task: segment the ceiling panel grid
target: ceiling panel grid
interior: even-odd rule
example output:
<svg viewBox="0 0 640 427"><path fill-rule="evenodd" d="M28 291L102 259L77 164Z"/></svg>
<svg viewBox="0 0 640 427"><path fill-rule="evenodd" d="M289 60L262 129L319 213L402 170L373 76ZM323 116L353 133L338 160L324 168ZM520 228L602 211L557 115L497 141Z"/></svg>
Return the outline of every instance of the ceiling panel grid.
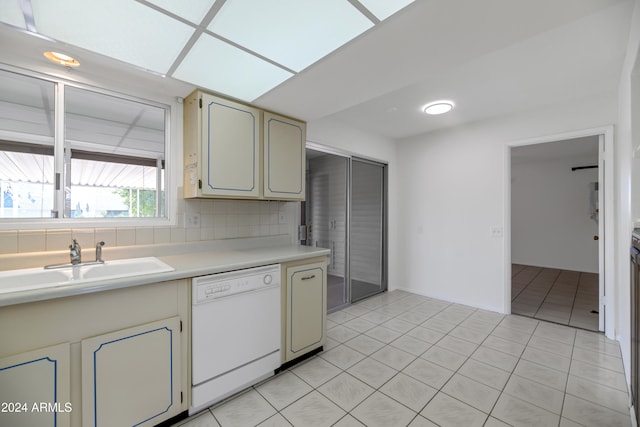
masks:
<svg viewBox="0 0 640 427"><path fill-rule="evenodd" d="M381 0L192 0L186 3L167 0L112 0L108 1L66 0L62 2L46 0L4 0L0 20L8 25L35 32L48 38L107 56L157 74L170 77L244 101L253 101L376 25L414 1L410 0L385 1Z"/></svg>

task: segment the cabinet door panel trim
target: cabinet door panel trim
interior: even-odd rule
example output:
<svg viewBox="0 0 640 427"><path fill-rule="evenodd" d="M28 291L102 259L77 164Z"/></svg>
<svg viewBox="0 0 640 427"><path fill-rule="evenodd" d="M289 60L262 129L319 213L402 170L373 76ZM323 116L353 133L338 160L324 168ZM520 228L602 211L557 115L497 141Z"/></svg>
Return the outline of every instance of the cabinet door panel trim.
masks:
<svg viewBox="0 0 640 427"><path fill-rule="evenodd" d="M0 377L4 371L5 375L12 369L27 368L33 368L36 364L45 363L44 368L52 378L52 397L45 399L41 397L36 401L26 401L23 396L14 397L3 395L2 401L9 403L24 403L28 406L26 415L32 416L45 415L51 415L53 419L53 427L69 426L68 413L72 410L69 392L69 372L70 360L69 343L58 345L8 357L0 360ZM7 413L6 416L21 415L18 413ZM34 383L29 383L28 387L34 387ZM40 405L47 405L46 410ZM34 410L34 406L39 409Z"/></svg>
<svg viewBox="0 0 640 427"><path fill-rule="evenodd" d="M256 173L257 149L258 146L256 137L257 131L257 119L255 115L252 111L246 110L229 105L214 101L212 101L207 104L207 158L207 170L210 172L206 174L207 184L209 188L213 191L219 190L224 191L236 191L250 193L255 190L257 178ZM253 123L253 161L252 168L253 172L252 185L248 188L235 188L219 186L212 182L213 176L211 172L212 143L211 138L211 106L214 105L250 115Z"/></svg>
<svg viewBox="0 0 640 427"><path fill-rule="evenodd" d="M267 120L267 135L266 139L267 143L266 151L267 159L267 165L271 165L271 122L277 122L283 125L289 126L298 130L300 134L300 144L299 146L300 152L299 156L301 169L299 174L300 178L298 183L299 185L297 189L293 191L287 191L282 189L272 188L272 168L269 166L267 173L267 187L269 191L273 193L288 194L294 196L302 194L304 187L303 180L305 176L305 164L303 160L305 147L304 138L305 133L301 125L294 123L284 121L277 118L272 117Z"/></svg>
<svg viewBox="0 0 640 427"><path fill-rule="evenodd" d="M90 368L93 381L92 387L93 401L91 404L93 426L99 426L98 417L99 386L98 381L98 374L100 358L99 352L109 348L110 346L147 335L158 333L168 333L168 345L169 356L168 359L169 364L168 368L169 376L169 398L166 408L148 416L144 419L136 422L133 426L146 425L149 421L159 417L175 408L176 403L181 404L173 399L176 392L175 373L175 369L180 370L180 366L175 366L176 362L174 355L180 335L179 324L179 318L167 319L172 320L178 319L177 324L175 329L167 325L158 326L157 322L139 327L131 328L132 334L109 340L107 335L105 342L90 342L96 340L91 338L83 341L83 346L88 345L91 356L92 364ZM138 331L146 326L150 328L139 332ZM83 353L86 351L83 347Z"/></svg>
<svg viewBox="0 0 640 427"><path fill-rule="evenodd" d="M316 347L323 341L324 335L324 319L322 311L321 313L320 332L319 339L301 348L294 348L294 340L291 338L295 336L294 329L294 316L292 315L289 319L290 336L289 343L289 351L293 354L304 354L306 349L311 349ZM304 275L300 280L309 280L308 272L314 272L321 271L320 277L322 281L324 281L325 273L323 268L319 266L314 266L307 269L294 271L290 276L289 283L294 284L294 276L299 275ZM318 297L320 302L321 310L324 310L324 303L322 303L324 296L325 289L324 285L319 287L319 293ZM296 299L294 295L296 287L292 286L289 297L289 304L290 310L293 310L293 303Z"/></svg>

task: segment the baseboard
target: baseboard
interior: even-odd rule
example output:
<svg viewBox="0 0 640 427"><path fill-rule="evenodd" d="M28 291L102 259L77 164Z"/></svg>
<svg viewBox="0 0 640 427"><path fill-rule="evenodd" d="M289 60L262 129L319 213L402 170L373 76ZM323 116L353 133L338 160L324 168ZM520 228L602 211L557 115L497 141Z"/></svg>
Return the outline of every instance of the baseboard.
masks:
<svg viewBox="0 0 640 427"><path fill-rule="evenodd" d="M309 352L283 364L275 370L275 374L284 371L297 364L315 355L323 350L323 345Z"/></svg>

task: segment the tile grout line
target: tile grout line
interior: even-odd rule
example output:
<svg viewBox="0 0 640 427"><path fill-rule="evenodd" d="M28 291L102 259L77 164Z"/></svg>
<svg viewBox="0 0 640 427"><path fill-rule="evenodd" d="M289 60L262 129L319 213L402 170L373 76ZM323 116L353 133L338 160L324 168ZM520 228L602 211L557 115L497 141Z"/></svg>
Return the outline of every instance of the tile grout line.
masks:
<svg viewBox="0 0 640 427"><path fill-rule="evenodd" d="M536 316L544 304L544 302L555 285L561 275L561 271L560 271L555 278L553 282L547 291L536 311L536 313L534 313L533 317L536 318ZM544 271L544 267L543 269L540 274Z"/></svg>
<svg viewBox="0 0 640 427"><path fill-rule="evenodd" d="M562 402L561 413L560 422L562 421L563 413L564 415L565 403L567 394L567 390L569 379L571 375L571 369L573 362L573 355L575 348L575 344L577 336L577 330L574 336L572 346L571 355L569 359L569 368L566 382L565 387L565 391L563 395ZM573 421L575 420L570 420Z"/></svg>
<svg viewBox="0 0 640 427"><path fill-rule="evenodd" d="M571 325L571 320L573 316L573 312L575 307L577 296L580 284L580 277L581 279L583 273L579 271L578 280L575 292L573 296L571 310L568 322L568 325Z"/></svg>

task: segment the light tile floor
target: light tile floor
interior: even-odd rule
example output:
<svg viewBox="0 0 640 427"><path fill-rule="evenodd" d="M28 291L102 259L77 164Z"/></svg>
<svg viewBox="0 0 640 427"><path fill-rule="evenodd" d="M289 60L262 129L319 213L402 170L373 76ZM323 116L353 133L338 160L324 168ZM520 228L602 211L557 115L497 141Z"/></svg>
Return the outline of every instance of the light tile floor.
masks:
<svg viewBox="0 0 640 427"><path fill-rule="evenodd" d="M514 315L505 315L433 299L401 291L382 294L328 315L328 342L322 353L178 424L183 427L272 426L367 426L374 427L483 426L487 427L514 426L556 427L593 426L631 426L627 390L618 343L607 339L601 334Z"/></svg>
<svg viewBox="0 0 640 427"><path fill-rule="evenodd" d="M595 331L598 331L598 306L599 294L598 274L512 264L512 313Z"/></svg>

